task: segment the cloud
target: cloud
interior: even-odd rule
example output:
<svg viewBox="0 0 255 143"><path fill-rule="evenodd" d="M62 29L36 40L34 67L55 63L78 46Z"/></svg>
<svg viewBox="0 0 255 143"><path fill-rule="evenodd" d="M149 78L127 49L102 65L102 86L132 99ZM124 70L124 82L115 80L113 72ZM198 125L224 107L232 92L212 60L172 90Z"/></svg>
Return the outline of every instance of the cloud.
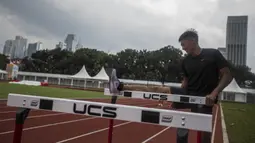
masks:
<svg viewBox="0 0 255 143"><path fill-rule="evenodd" d="M0 32L3 33L7 32L9 34L0 34L0 42L3 43L6 39L13 38L17 33L35 40L39 40L48 45L43 47L53 48L60 41L64 41L66 34L71 33L76 34L84 46L106 51L117 52L124 48L147 49L151 50L160 48L169 44L179 48L178 38L180 34L188 28L192 27L197 29L199 33L201 46L207 48L215 48L225 46L226 34L226 26L227 16L232 15L249 15L248 48L248 64L255 69L255 64L251 63L254 58L255 51L253 42L255 35L254 23L255 13L252 6L255 4L252 0L193 0L186 1L182 0L110 0L106 1L98 0L38 0L34 1L28 0L17 1L13 0L0 0L0 17L5 20L1 23Z"/></svg>

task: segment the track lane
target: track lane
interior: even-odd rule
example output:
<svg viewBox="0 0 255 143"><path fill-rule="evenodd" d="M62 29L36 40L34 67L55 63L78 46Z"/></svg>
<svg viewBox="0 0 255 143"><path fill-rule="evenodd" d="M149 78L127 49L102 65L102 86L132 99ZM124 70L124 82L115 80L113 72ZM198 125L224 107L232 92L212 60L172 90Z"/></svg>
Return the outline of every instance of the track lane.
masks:
<svg viewBox="0 0 255 143"><path fill-rule="evenodd" d="M98 130L93 131L77 136L63 140L56 142L57 143L63 143L68 142L72 141L70 142L76 141L80 142L80 140L75 140L86 136L95 135L96 135L96 136L93 141L94 142L102 142L103 136L107 134L102 134L102 135L100 134L105 132L103 131L108 131L109 127L105 127L107 128L103 128ZM116 129L116 128L130 124L132 122L123 122L125 123L121 123L119 124L113 125L113 128ZM105 137L103 142L108 140L108 136ZM100 138L97 137L100 136ZM87 141L88 140L84 141L87 142Z"/></svg>
<svg viewBox="0 0 255 143"><path fill-rule="evenodd" d="M131 143L129 142L136 143L140 143L151 136L155 134L161 130L165 128L166 127L156 125L144 124L132 122L130 124L116 128L114 128L113 133L113 143ZM80 135L82 137L71 139L73 140L68 140L68 143L72 143L91 142L98 142L102 143L107 141L108 134L108 130L103 130L105 131L97 132L97 133L84 136ZM148 105L136 105L138 106L152 108L157 108L157 102L152 103L154 104ZM99 135L100 137L100 138L98 137Z"/></svg>
<svg viewBox="0 0 255 143"><path fill-rule="evenodd" d="M39 110L31 110L28 116L34 116L43 115L56 113L55 114L58 112L45 111ZM0 113L0 120L8 119L13 118L15 118L16 114L16 111L12 111L14 112L4 113Z"/></svg>
<svg viewBox="0 0 255 143"><path fill-rule="evenodd" d="M25 123L24 124L24 128L35 127L33 126L38 126L46 124L58 123L59 122L64 122L66 121L80 119L85 118L87 118L81 115L74 115L64 114L60 114L62 115L51 116L53 117L48 117L34 118L30 118L26 119ZM0 137L2 132L13 131L15 127L15 120L10 120L12 121L0 122Z"/></svg>

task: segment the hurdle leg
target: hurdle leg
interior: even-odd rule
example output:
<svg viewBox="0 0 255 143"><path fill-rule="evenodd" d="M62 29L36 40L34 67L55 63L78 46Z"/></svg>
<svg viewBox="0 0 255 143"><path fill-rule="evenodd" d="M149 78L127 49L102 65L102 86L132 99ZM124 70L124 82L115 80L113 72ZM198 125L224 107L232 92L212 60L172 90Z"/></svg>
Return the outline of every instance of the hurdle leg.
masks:
<svg viewBox="0 0 255 143"><path fill-rule="evenodd" d="M201 132L198 131L197 134L197 143L202 143L201 140Z"/></svg>
<svg viewBox="0 0 255 143"><path fill-rule="evenodd" d="M109 120L109 124L108 137L108 143L112 143L112 139L113 127L114 120L112 119ZM115 104L117 100L117 96L112 96L111 101L112 104Z"/></svg>
<svg viewBox="0 0 255 143"><path fill-rule="evenodd" d="M188 139L189 131L188 129L177 128L177 141L175 142L180 143L188 143Z"/></svg>
<svg viewBox="0 0 255 143"><path fill-rule="evenodd" d="M189 130L185 129L179 129L178 127L177 132L177 143L188 143ZM202 138L202 132L198 131L197 132L197 142L195 143L204 143L209 142L207 141L211 139L206 138Z"/></svg>
<svg viewBox="0 0 255 143"><path fill-rule="evenodd" d="M210 142L211 140L211 133L207 132L197 131L197 143L212 143ZM193 112L200 113L209 114L213 114L212 107L208 107L200 105L197 105L199 106L195 109L192 109Z"/></svg>
<svg viewBox="0 0 255 143"><path fill-rule="evenodd" d="M22 135L23 126L26 118L27 118L27 117L29 113L30 109L24 108L19 108L17 112L16 113L16 118L15 127L13 139L13 143L21 143Z"/></svg>

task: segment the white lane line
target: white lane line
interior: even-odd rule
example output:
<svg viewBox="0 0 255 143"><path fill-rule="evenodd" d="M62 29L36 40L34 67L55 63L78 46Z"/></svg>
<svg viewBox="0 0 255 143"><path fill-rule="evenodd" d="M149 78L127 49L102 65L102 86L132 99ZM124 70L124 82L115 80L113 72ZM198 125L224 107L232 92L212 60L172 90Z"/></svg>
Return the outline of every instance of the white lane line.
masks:
<svg viewBox="0 0 255 143"><path fill-rule="evenodd" d="M215 112L216 115L215 116L213 130L212 132L211 143L214 143L215 134L217 122L217 119L219 107L217 105L216 108L216 114Z"/></svg>
<svg viewBox="0 0 255 143"><path fill-rule="evenodd" d="M15 111L3 111L5 112L0 112L0 114L11 113L17 112Z"/></svg>
<svg viewBox="0 0 255 143"><path fill-rule="evenodd" d="M36 118L44 117L53 116L64 114L68 114L66 113L58 113L54 114L50 114L42 115L32 116L28 116L27 119ZM0 120L0 122L8 121L15 120L16 120L16 118L8 118L10 119L6 119Z"/></svg>
<svg viewBox="0 0 255 143"><path fill-rule="evenodd" d="M90 118L85 118L81 119L73 120L61 122L50 124L49 124L38 126L31 127L23 129L23 131L35 129L40 128L54 126L58 125L71 123L76 122L88 120L94 119L99 117L88 117ZM7 131L5 132L1 132L0 135L9 134L9 133L13 133L15 131Z"/></svg>
<svg viewBox="0 0 255 143"><path fill-rule="evenodd" d="M70 138L56 142L57 143L61 143L73 140L79 138L87 136L100 132L110 129L108 128L109 127L97 130L84 134ZM123 123L113 126L114 128L117 127L129 124L132 122L126 122L124 123Z"/></svg>
<svg viewBox="0 0 255 143"><path fill-rule="evenodd" d="M141 143L146 143L152 139L159 135L171 127L166 127L166 128L162 130L156 134L152 136Z"/></svg>
<svg viewBox="0 0 255 143"><path fill-rule="evenodd" d="M222 127L223 141L225 143L229 143L229 141L227 131L226 125L225 121L224 114L222 107L222 103L220 103L221 118Z"/></svg>

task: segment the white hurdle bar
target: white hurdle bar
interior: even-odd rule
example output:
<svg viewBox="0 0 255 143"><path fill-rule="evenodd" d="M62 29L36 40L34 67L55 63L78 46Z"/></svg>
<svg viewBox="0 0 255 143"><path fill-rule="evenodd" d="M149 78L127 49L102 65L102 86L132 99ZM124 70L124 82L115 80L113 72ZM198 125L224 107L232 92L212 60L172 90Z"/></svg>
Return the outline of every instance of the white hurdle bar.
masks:
<svg viewBox="0 0 255 143"><path fill-rule="evenodd" d="M195 104L200 104L204 105L206 102L206 98L204 97L195 96L183 95L174 94L158 93L152 92L136 91L124 90L119 92L121 93L116 96L125 97L141 99L156 100L162 100L174 102L186 103ZM113 96L114 95L110 93L109 88L104 88L104 95L111 96Z"/></svg>
<svg viewBox="0 0 255 143"><path fill-rule="evenodd" d="M16 94L9 93L7 103L8 107L9 106L40 110L48 110L58 112L83 115L91 116L95 116L101 118L107 118L119 120L135 122L142 123L159 125L164 126L169 126L179 128L183 128L195 130L199 131L212 132L212 115L203 114L178 111L159 109L150 108L133 106L114 104L95 102L79 100L68 99L58 98L54 98L28 95Z"/></svg>

